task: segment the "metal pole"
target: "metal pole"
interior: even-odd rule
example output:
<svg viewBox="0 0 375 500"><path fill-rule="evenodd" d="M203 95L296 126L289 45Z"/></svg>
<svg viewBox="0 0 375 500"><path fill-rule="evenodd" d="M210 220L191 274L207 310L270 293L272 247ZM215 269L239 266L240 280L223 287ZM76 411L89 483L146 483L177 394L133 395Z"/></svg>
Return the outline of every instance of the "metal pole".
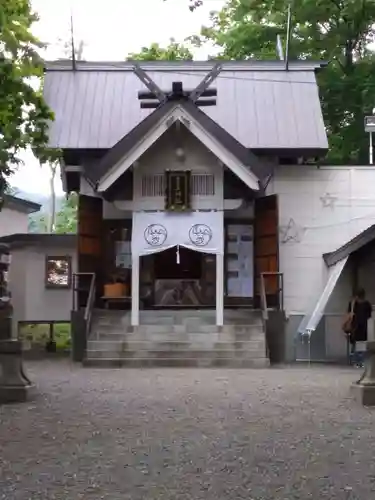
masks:
<svg viewBox="0 0 375 500"><path fill-rule="evenodd" d="M371 132L368 134L370 135L369 146L369 161L370 165L373 165L374 161L373 163L373 133Z"/></svg>
<svg viewBox="0 0 375 500"><path fill-rule="evenodd" d="M311 340L312 330L308 330L306 331L308 338L308 366L311 367Z"/></svg>
<svg viewBox="0 0 375 500"><path fill-rule="evenodd" d="M291 34L291 25L292 19L291 21L292 15L292 0L291 0L288 7L287 28L286 51L285 49L285 70L288 71L289 69L289 50Z"/></svg>
<svg viewBox="0 0 375 500"><path fill-rule="evenodd" d="M72 68L74 72L76 69L76 56L75 52L74 33L73 14L73 9L71 5L70 27L71 29L71 46L72 64Z"/></svg>

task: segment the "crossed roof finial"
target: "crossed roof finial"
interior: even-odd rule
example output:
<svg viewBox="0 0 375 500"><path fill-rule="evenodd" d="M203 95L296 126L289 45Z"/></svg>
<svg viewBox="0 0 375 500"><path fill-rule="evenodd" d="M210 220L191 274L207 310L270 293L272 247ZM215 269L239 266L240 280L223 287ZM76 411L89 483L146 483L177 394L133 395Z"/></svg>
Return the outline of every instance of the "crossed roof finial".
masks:
<svg viewBox="0 0 375 500"><path fill-rule="evenodd" d="M166 92L162 90L152 79L138 64L134 64L133 71L143 83L147 87L149 91L138 91L138 99L145 101L141 103L141 108L156 108L168 101L189 100L198 106L209 106L216 105L217 89L207 89L218 75L222 68L221 64L217 63L213 67L202 80L194 90L184 90L182 82L173 82L171 90ZM214 97L214 99L205 99L208 97Z"/></svg>

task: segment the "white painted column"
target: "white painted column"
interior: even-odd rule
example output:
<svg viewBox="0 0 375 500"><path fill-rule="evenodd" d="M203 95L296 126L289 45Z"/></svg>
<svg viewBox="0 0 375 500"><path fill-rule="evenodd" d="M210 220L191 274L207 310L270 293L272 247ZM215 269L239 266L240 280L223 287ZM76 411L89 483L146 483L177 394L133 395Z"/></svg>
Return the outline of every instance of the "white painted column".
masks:
<svg viewBox="0 0 375 500"><path fill-rule="evenodd" d="M131 284L132 288L131 293L132 291L131 302L131 326L138 326L139 324L139 275L140 261L139 257L132 254L132 282Z"/></svg>
<svg viewBox="0 0 375 500"><path fill-rule="evenodd" d="M223 326L224 320L224 258L223 254L216 254L216 325Z"/></svg>

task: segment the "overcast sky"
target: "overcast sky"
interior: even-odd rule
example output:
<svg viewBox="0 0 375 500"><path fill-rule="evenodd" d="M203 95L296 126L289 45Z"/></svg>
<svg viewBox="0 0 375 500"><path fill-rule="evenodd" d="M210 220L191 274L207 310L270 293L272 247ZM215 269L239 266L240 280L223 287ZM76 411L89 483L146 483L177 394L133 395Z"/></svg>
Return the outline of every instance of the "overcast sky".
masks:
<svg viewBox="0 0 375 500"><path fill-rule="evenodd" d="M149 46L153 41L165 46L173 36L177 41L182 41L191 34L198 34L202 25L208 23L210 11L220 9L225 0L205 0L204 6L191 13L188 8L188 0L106 0L102 2L91 0L31 0L34 10L39 14L40 20L33 28L34 33L44 42L48 44L45 57L50 60L62 57L61 44L57 43L58 39L68 40L70 36L70 15L73 11L75 37L77 41L81 39L85 41L84 56L86 60L123 60L128 53L139 51L142 46ZM32 154L25 154L23 158L25 163L11 179L11 184L23 190L49 194L48 170L40 167ZM195 57L203 60L213 51L209 47L196 52ZM62 193L61 182L57 181L57 190Z"/></svg>

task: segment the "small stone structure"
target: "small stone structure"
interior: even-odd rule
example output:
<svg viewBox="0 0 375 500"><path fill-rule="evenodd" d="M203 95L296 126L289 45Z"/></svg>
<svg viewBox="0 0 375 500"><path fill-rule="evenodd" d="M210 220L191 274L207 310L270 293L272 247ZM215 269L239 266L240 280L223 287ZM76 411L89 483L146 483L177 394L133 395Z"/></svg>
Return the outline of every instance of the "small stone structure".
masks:
<svg viewBox="0 0 375 500"><path fill-rule="evenodd" d="M365 406L375 406L375 341L367 342L367 348L365 368L364 372L362 376L357 382L352 385L352 391L356 399L361 402Z"/></svg>
<svg viewBox="0 0 375 500"><path fill-rule="evenodd" d="M6 245L0 244L0 404L4 403L21 402L27 399L33 386L24 373L22 359L22 343L17 340L12 340L12 330L11 326L12 312L12 308L7 287L7 273L10 261L9 250Z"/></svg>
<svg viewBox="0 0 375 500"><path fill-rule="evenodd" d="M0 340L0 404L7 403L24 402L29 398L34 386L25 374L24 372L22 358L22 342L15 340Z"/></svg>

